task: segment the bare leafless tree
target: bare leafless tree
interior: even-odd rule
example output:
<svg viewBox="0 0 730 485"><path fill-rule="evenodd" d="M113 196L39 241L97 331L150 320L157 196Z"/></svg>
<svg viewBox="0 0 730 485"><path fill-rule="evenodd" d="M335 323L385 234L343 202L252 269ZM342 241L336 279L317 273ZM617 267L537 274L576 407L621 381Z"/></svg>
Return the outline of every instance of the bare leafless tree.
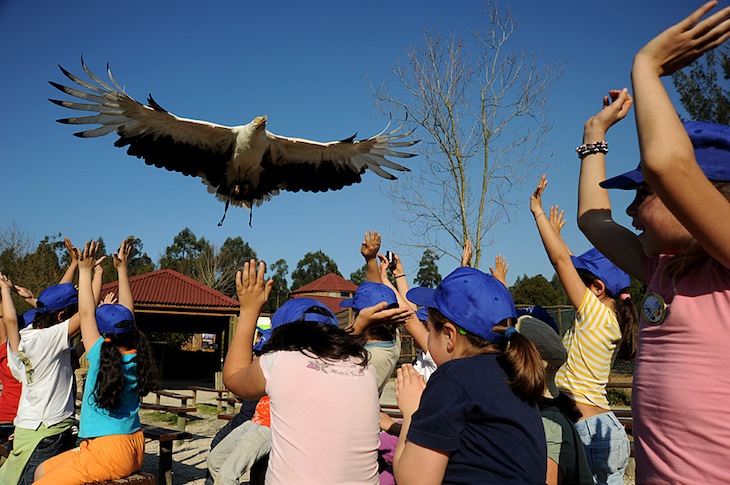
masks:
<svg viewBox="0 0 730 485"><path fill-rule="evenodd" d="M407 52L407 63L393 69L400 86L392 92L385 83L373 90L379 110L415 127L423 140L418 147L423 159L412 167L413 173L400 177L400 184L387 184L386 193L396 204L412 238L405 236L403 244L421 248L431 248L460 260L463 243L470 239L474 246L473 266L479 266L482 247L494 243L494 229L501 223L509 220L510 213L519 202L520 191L527 180L533 181L537 167L544 166L552 154L545 139L553 123L548 106L552 84L562 76L563 65L551 60L542 60L533 52L511 49L507 46L519 26L509 9L502 13L496 4L487 4L486 12L489 22L467 40L453 34L446 36L430 31L424 31L423 44Z"/></svg>

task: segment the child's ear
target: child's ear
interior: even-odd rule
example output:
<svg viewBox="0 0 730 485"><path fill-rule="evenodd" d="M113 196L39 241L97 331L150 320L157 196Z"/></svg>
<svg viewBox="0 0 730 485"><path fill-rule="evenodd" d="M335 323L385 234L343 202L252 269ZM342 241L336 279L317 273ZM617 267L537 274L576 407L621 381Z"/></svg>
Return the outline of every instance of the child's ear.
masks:
<svg viewBox="0 0 730 485"><path fill-rule="evenodd" d="M57 314L57 319L58 323L62 323L66 318L65 317L65 311L63 310Z"/></svg>
<svg viewBox="0 0 730 485"><path fill-rule="evenodd" d="M605 295L606 291L606 287L604 283L600 280L599 279L595 279L591 285L590 288L593 293L598 297L600 298Z"/></svg>
<svg viewBox="0 0 730 485"><path fill-rule="evenodd" d="M442 327L441 331L446 339L446 349L449 353L453 352L455 348L458 331L456 326L450 322L446 322Z"/></svg>

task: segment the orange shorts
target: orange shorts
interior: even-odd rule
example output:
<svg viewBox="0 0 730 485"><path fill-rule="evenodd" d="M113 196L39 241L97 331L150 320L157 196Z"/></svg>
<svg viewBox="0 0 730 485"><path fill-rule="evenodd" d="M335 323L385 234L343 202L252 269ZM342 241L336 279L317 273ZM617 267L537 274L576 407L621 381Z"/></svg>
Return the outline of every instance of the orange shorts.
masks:
<svg viewBox="0 0 730 485"><path fill-rule="evenodd" d="M144 462L144 436L141 430L131 434L111 435L84 440L78 447L51 458L42 463L44 475L34 484L51 485L69 485L84 484L90 482L110 480L127 476L139 470Z"/></svg>

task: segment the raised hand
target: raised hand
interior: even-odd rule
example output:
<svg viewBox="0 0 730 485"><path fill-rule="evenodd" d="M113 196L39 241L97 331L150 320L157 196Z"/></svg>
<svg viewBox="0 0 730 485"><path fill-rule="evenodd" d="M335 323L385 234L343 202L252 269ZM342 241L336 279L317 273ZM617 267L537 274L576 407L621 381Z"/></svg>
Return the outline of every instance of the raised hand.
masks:
<svg viewBox="0 0 730 485"><path fill-rule="evenodd" d="M381 237L377 231L369 231L365 233L363 242L361 244L361 253L366 260L375 259L380 249L381 241Z"/></svg>
<svg viewBox="0 0 730 485"><path fill-rule="evenodd" d="M132 248L132 244L130 240L124 239L121 244L119 250L113 254L113 259L114 267L118 269L121 267L127 267L129 260Z"/></svg>
<svg viewBox="0 0 730 485"><path fill-rule="evenodd" d="M12 291L14 287L13 286L12 281L5 275L1 273L0 274L0 289L4 290L5 289L9 289Z"/></svg>
<svg viewBox="0 0 730 485"><path fill-rule="evenodd" d="M97 265L97 261L95 257L99 246L98 242L90 241L85 243L83 250L81 251L77 248L73 248L73 250L76 255L78 262L79 270L93 269Z"/></svg>
<svg viewBox="0 0 730 485"><path fill-rule="evenodd" d="M548 183L548 181L545 174L543 174L535 190L531 195L530 202L530 209L534 215L535 219L545 215L543 210L542 201L542 195Z"/></svg>
<svg viewBox="0 0 730 485"><path fill-rule="evenodd" d="M726 7L703 20L704 16L718 4L713 0L705 4L676 25L668 28L655 37L638 52L634 60L634 65L640 64L651 69L658 76L670 75L688 65L706 52L719 46L730 37L730 7Z"/></svg>
<svg viewBox="0 0 730 485"><path fill-rule="evenodd" d="M244 263L244 268L236 273L236 289L242 312L245 311L258 314L261 310L268 299L273 285L273 280L266 281L264 277L266 268L264 262L258 263L258 270L255 260L252 259L248 262Z"/></svg>
<svg viewBox="0 0 730 485"><path fill-rule="evenodd" d="M504 256L500 255L496 255L495 259L495 263L494 267L489 267L491 273L494 277L496 279L503 283L506 286L508 286L506 280L506 275L509 268L509 264L507 264Z"/></svg>
<svg viewBox="0 0 730 485"><path fill-rule="evenodd" d="M587 120L584 126L584 132L583 143L593 143L603 141L609 128L626 117L633 103L633 99L626 88L619 90L610 90L608 96L603 96L603 107L598 113Z"/></svg>
<svg viewBox="0 0 730 485"><path fill-rule="evenodd" d="M549 220L553 228L558 235L560 235L562 229L567 222L564 218L564 210L560 210L558 206L556 205L550 207L550 215Z"/></svg>
<svg viewBox="0 0 730 485"><path fill-rule="evenodd" d="M473 246L470 240L467 239L464 243L461 261L461 266L471 266L471 262L473 254Z"/></svg>
<svg viewBox="0 0 730 485"><path fill-rule="evenodd" d="M71 264L73 265L78 263L78 253L76 249L68 238L64 238L64 244L66 248L70 258Z"/></svg>
<svg viewBox="0 0 730 485"><path fill-rule="evenodd" d="M99 305L100 306L107 304L113 304L117 303L117 298L114 292L110 292L106 294L102 300Z"/></svg>
<svg viewBox="0 0 730 485"><path fill-rule="evenodd" d="M14 285L14 287L19 296L24 299L33 299L35 298L32 292L28 289L24 287L18 285Z"/></svg>

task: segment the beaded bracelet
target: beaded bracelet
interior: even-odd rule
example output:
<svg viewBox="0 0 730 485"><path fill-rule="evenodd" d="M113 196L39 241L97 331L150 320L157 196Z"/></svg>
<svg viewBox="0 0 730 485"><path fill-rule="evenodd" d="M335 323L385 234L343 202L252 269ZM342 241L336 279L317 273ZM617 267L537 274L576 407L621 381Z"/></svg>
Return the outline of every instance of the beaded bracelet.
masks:
<svg viewBox="0 0 730 485"><path fill-rule="evenodd" d="M591 154L602 153L604 154L608 153L608 145L606 141L599 141L594 143L588 144L584 144L575 148L578 154L580 160Z"/></svg>

